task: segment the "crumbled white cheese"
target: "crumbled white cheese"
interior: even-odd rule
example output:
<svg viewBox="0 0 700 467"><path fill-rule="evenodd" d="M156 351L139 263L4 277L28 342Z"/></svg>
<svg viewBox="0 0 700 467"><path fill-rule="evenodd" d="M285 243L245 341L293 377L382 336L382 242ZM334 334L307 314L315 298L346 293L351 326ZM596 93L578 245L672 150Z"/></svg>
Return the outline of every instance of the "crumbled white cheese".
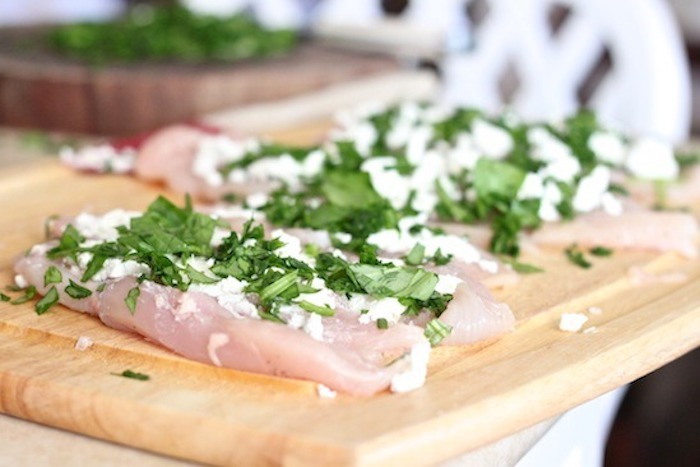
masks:
<svg viewBox="0 0 700 467"><path fill-rule="evenodd" d="M622 214L624 210L623 204L616 196L609 192L602 194L601 200L601 204L604 211L608 214L612 216L618 216Z"/></svg>
<svg viewBox="0 0 700 467"><path fill-rule="evenodd" d="M15 274L14 279L15 285L19 288L23 289L27 287L28 287L29 283L28 282L24 276L20 274Z"/></svg>
<svg viewBox="0 0 700 467"><path fill-rule="evenodd" d="M674 155L673 149L671 145L655 139L648 138L644 138L633 143L628 153L625 163L625 167L633 176L644 179L655 180L673 180L678 178L680 169Z"/></svg>
<svg viewBox="0 0 700 467"><path fill-rule="evenodd" d="M583 325L588 321L588 317L581 313L563 313L560 318L559 329L563 331L570 332L576 332L580 331Z"/></svg>
<svg viewBox="0 0 700 467"><path fill-rule="evenodd" d="M599 315L602 314L602 308L596 306L592 306L587 309L587 311L590 313L595 315Z"/></svg>
<svg viewBox="0 0 700 467"><path fill-rule="evenodd" d="M540 206L538 210L538 217L544 221L549 222L557 222L561 220L561 216L556 207L556 205L547 200L542 200Z"/></svg>
<svg viewBox="0 0 700 467"><path fill-rule="evenodd" d="M599 208L602 204L603 198L609 187L611 179L611 173L609 168L604 166L597 166L592 170L590 174L582 178L579 183L573 199L573 208L579 212L589 212Z"/></svg>
<svg viewBox="0 0 700 467"><path fill-rule="evenodd" d="M594 152L597 158L601 161L609 163L616 167L621 165L624 161L626 150L625 146L621 138L617 135L608 131L596 131L589 137L588 144L589 149Z"/></svg>
<svg viewBox="0 0 700 467"><path fill-rule="evenodd" d="M133 211L128 211L116 209L99 216L86 213L82 213L75 217L71 224L87 239L98 240L104 242L116 241L119 236L117 228L123 226L128 226L132 218L137 217L142 215L142 213Z"/></svg>
<svg viewBox="0 0 700 467"><path fill-rule="evenodd" d="M405 370L392 377L391 384L391 391L399 393L411 391L423 386L427 375L427 369L430 353L430 344L427 342L422 342L414 345L408 355L403 357L400 361L394 363L395 365L399 364L407 366Z"/></svg>
<svg viewBox="0 0 700 467"><path fill-rule="evenodd" d="M459 284L463 283L463 280L455 276L447 274L439 274L438 277L438 282L435 287L435 292L442 294L453 294L457 288Z"/></svg>
<svg viewBox="0 0 700 467"><path fill-rule="evenodd" d="M254 193L246 197L246 205L251 209L258 209L265 205L268 202L269 198L267 194L263 192L257 192L259 193Z"/></svg>
<svg viewBox="0 0 700 467"><path fill-rule="evenodd" d="M406 148L406 157L410 163L416 165L420 164L431 140L433 136L433 130L431 126L424 125L414 128L410 136Z"/></svg>
<svg viewBox="0 0 700 467"><path fill-rule="evenodd" d="M88 146L77 151L69 147L60 148L59 155L61 162L73 168L80 170L96 171L102 173L126 173L132 171L134 167L136 158L136 152L132 149L126 149L118 151L113 146L106 144L100 145Z"/></svg>
<svg viewBox="0 0 700 467"><path fill-rule="evenodd" d="M300 239L294 236L290 235L282 229L277 229L271 232L271 237L279 239L284 245L274 252L280 257L287 257L296 259L309 264L313 264L314 260L305 253L301 243Z"/></svg>
<svg viewBox="0 0 700 467"><path fill-rule="evenodd" d="M76 342L74 347L75 349L80 351L84 351L91 347L94 343L94 342L90 337L86 336L79 336L79 337Z"/></svg>
<svg viewBox="0 0 700 467"><path fill-rule="evenodd" d="M348 233L342 232L337 232L332 235L336 238L335 239L342 243L349 243L352 239L352 235Z"/></svg>
<svg viewBox="0 0 700 467"><path fill-rule="evenodd" d="M544 194L544 180L539 174L531 172L527 174L520 187L516 196L518 200L527 199L540 199Z"/></svg>
<svg viewBox="0 0 700 467"><path fill-rule="evenodd" d="M318 384L316 387L318 397L325 399L335 399L337 396L337 392L322 384Z"/></svg>
<svg viewBox="0 0 700 467"><path fill-rule="evenodd" d="M247 283L243 281L240 281L233 277L228 277L220 281L212 284L191 284L188 290L191 292L199 292L210 296L216 299L218 304L235 316L237 317L260 318L256 306L247 299L244 290Z"/></svg>
<svg viewBox="0 0 700 467"><path fill-rule="evenodd" d="M323 341L324 327L321 315L314 313L309 313L306 321L302 329L310 336L314 339L318 341Z"/></svg>
<svg viewBox="0 0 700 467"><path fill-rule="evenodd" d="M236 141L224 135L213 135L203 137L198 144L196 153L191 165L192 171L195 175L203 179L208 185L217 187L223 185L225 180L219 169L221 167L229 163L236 162L245 156L248 150L256 147L257 143L252 140L246 141Z"/></svg>
<svg viewBox="0 0 700 467"><path fill-rule="evenodd" d="M472 125L471 130L475 144L483 153L487 157L499 160L505 158L512 150L514 145L511 135L503 129L482 119L475 119Z"/></svg>
<svg viewBox="0 0 700 467"><path fill-rule="evenodd" d="M379 195L388 200L395 209L402 209L408 201L411 189L411 181L409 177L405 177L393 168L396 162L393 157L376 157L369 159L362 164L361 169L369 175L372 185Z"/></svg>
<svg viewBox="0 0 700 467"><path fill-rule="evenodd" d="M380 319L384 319L390 324L396 324L406 310L406 307L400 303L398 299L393 297L375 299L369 296L361 294L356 294L351 297L349 303L350 309L359 314L358 321L363 324L374 322ZM367 310L364 314L361 312Z"/></svg>
<svg viewBox="0 0 700 467"><path fill-rule="evenodd" d="M455 146L447 151L447 158L448 168L450 173L458 173L463 169L473 170L481 156L481 154L475 146L472 136L468 133L461 133L457 136Z"/></svg>

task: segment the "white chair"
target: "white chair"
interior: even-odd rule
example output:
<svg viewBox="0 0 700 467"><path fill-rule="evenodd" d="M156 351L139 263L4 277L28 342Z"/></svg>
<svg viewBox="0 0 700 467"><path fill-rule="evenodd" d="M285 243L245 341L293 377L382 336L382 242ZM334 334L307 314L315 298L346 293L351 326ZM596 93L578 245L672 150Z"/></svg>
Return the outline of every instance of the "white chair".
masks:
<svg viewBox="0 0 700 467"><path fill-rule="evenodd" d="M588 103L604 121L628 132L651 135L677 143L687 138L690 125L690 75L679 30L666 3L662 0L476 0L469 2L454 0L412 0L400 17L386 17L376 0L359 0L355 2L323 0L314 13L315 29L324 35L356 33L359 44L371 40L409 44L395 50L403 56L433 54L439 63L443 79L442 99L450 103L478 106L495 112L504 105L499 84L509 67L517 74L519 86L509 104L525 118L557 119L579 108L578 91L604 52L608 52L612 67L593 92ZM571 11L554 38L548 20L555 7L564 7ZM470 24L465 12L465 3L480 4L488 10L480 25ZM430 43L426 46L416 45L416 38ZM405 34L398 33L400 23Z"/></svg>
<svg viewBox="0 0 700 467"><path fill-rule="evenodd" d="M472 5L488 10L479 24L465 24L464 2L449 0L411 0L402 15L407 34L369 32L386 27L387 19L376 1L345 2L341 0L325 0L320 5L314 20L323 35L332 35L343 28L382 40L386 44L410 43L409 47L393 49L403 57L413 53L419 58L431 52L443 75L441 99L447 103L481 107L491 111L501 110L505 102L501 86L505 73L517 74L517 86L508 105L524 118L557 119L572 113L581 105L580 91L606 52L612 66L591 92L588 103L601 120L629 133L651 135L675 143L686 141L690 127L690 73L679 30L666 3L660 0L472 0ZM543 438L520 460L519 467L543 465L590 466L602 465L607 434L626 388L622 387L563 414ZM550 15L555 7L568 13L555 34L550 23ZM412 37L428 38L430 47L417 46L410 42ZM390 22L393 30L400 19L392 18Z"/></svg>

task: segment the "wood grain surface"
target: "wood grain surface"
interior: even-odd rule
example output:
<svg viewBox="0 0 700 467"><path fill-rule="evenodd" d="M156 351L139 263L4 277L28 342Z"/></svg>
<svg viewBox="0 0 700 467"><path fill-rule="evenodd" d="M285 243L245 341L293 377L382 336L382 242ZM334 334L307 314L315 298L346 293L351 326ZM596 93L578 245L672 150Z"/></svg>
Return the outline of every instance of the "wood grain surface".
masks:
<svg viewBox="0 0 700 467"><path fill-rule="evenodd" d="M313 383L248 374L187 361L138 337L108 329L94 318L59 307L40 317L34 313L32 303L15 306L0 302L0 412L114 442L199 462L216 464L361 465L424 465L454 457L546 419L652 371L700 345L700 263L675 256L616 252L612 258L595 258L594 267L586 271L568 263L560 251L545 251L524 260L543 266L547 272L525 276L520 284L495 293L512 306L518 319L517 330L492 343L471 346L434 349L426 386L407 394L383 393L367 399L340 395L335 399L320 399ZM49 214L74 214L86 210L98 213L113 208L142 209L163 190L125 177L79 175L47 159L15 166L0 172L0 197L4 211L0 226L0 285L13 283L12 263L17 254L43 239L43 221ZM633 286L626 271L636 264L653 273L682 271L688 275L687 282ZM562 312L585 312L589 306L601 307L602 313L588 317L594 332L566 333L557 329ZM146 383L112 375L128 368L152 376ZM83 352L74 349L79 336L89 336L96 344Z"/></svg>

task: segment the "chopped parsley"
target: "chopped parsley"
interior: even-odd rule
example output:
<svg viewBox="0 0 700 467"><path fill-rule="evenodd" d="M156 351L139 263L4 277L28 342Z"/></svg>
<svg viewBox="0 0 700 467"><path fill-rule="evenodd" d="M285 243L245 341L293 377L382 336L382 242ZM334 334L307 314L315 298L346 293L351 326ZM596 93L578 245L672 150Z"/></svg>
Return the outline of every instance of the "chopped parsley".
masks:
<svg viewBox="0 0 700 467"><path fill-rule="evenodd" d="M69 280L69 284L64 290L69 297L76 299L82 299L87 297L91 295L92 291L85 287L81 286L73 281L74 280Z"/></svg>
<svg viewBox="0 0 700 467"><path fill-rule="evenodd" d="M51 307L59 302L59 294L55 286L52 286L46 294L36 303L35 308L37 315L41 315L50 309Z"/></svg>
<svg viewBox="0 0 700 467"><path fill-rule="evenodd" d="M125 299L125 303L129 311L133 314L135 313L138 298L140 295L140 288L137 286L129 290Z"/></svg>
<svg viewBox="0 0 700 467"><path fill-rule="evenodd" d="M432 319L427 325L424 333L426 337L432 346L436 346L445 338L450 335L452 330L452 326L443 322L438 319Z"/></svg>
<svg viewBox="0 0 700 467"><path fill-rule="evenodd" d="M570 246L565 250L565 254L568 260L572 263L582 268L587 269L591 267L592 263L586 259L584 253L580 250L576 244Z"/></svg>
<svg viewBox="0 0 700 467"><path fill-rule="evenodd" d="M31 285L21 290L24 291L23 295L15 299L10 302L11 304L16 305L26 303L34 299L37 294L37 290L35 286Z"/></svg>
<svg viewBox="0 0 700 467"><path fill-rule="evenodd" d="M607 248L602 246L598 246L591 248L589 251L592 255L600 257L608 257L612 255L613 254L613 250L611 248Z"/></svg>
<svg viewBox="0 0 700 467"><path fill-rule="evenodd" d="M52 265L47 268L44 275L44 286L49 286L47 285L61 283L63 279L62 273L60 271L57 267Z"/></svg>
<svg viewBox="0 0 700 467"><path fill-rule="evenodd" d="M150 380L150 376L146 374L137 372L127 369L120 373L112 373L113 375L131 379L142 381L146 381Z"/></svg>

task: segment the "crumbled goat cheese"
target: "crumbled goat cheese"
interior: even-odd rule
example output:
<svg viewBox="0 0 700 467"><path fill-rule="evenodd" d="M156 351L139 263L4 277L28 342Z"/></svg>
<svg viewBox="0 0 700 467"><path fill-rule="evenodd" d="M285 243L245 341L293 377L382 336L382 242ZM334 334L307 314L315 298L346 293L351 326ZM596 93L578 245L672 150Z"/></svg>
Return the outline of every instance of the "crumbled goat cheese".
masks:
<svg viewBox="0 0 700 467"><path fill-rule="evenodd" d="M402 360L395 363L407 366L406 369L393 377L391 383L391 391L399 393L411 391L423 386L426 378L430 352L430 346L428 342L423 342L414 345L408 355L402 358Z"/></svg>
<svg viewBox="0 0 700 467"><path fill-rule="evenodd" d="M372 185L379 195L388 200L395 209L402 209L406 204L409 198L411 190L410 178L403 176L392 167L395 165L395 159L390 157L378 157L369 159L362 164L361 170L369 174Z"/></svg>
<svg viewBox="0 0 700 467"><path fill-rule="evenodd" d="M236 141L224 135L214 135L201 138L191 165L193 173L204 180L208 185L217 187L223 185L225 180L219 168L229 163L236 162L245 156L248 150L257 148L257 144L254 140L242 141Z"/></svg>
<svg viewBox="0 0 700 467"><path fill-rule="evenodd" d="M324 326L322 321L322 317L315 313L310 313L307 318L306 322L303 327L304 332L305 332L311 337L315 340L319 341L323 341Z"/></svg>
<svg viewBox="0 0 700 467"><path fill-rule="evenodd" d="M644 179L655 180L673 180L678 178L680 169L674 155L673 149L671 145L651 138L644 138L633 143L628 153L625 163L625 167L633 176Z"/></svg>
<svg viewBox="0 0 700 467"><path fill-rule="evenodd" d="M118 151L110 145L106 144L102 145L89 146L76 151L69 147L61 148L59 155L61 162L73 168L104 173L126 173L132 171L134 168L136 157L136 152L131 149L126 149Z"/></svg>
<svg viewBox="0 0 700 467"><path fill-rule="evenodd" d="M512 150L514 145L511 135L503 129L482 119L475 119L472 125L471 131L473 136L475 145L481 150L486 157L499 160L505 158Z"/></svg>
<svg viewBox="0 0 700 467"><path fill-rule="evenodd" d="M538 173L528 173L522 183L516 196L518 200L529 199L540 199L544 194L544 180Z"/></svg>
<svg viewBox="0 0 700 467"><path fill-rule="evenodd" d="M613 194L609 192L602 194L601 200L601 204L604 211L608 214L612 216L618 216L622 214L624 210L622 202Z"/></svg>
<svg viewBox="0 0 700 467"><path fill-rule="evenodd" d="M319 398L328 399L335 399L337 395L337 392L322 384L318 384L316 387L317 394Z"/></svg>
<svg viewBox="0 0 700 467"><path fill-rule="evenodd" d="M243 281L238 280L233 277L228 277L220 281L212 284L191 284L188 290L191 292L199 292L210 296L216 299L218 304L235 316L239 317L260 318L256 306L247 299L244 290L247 283Z"/></svg>
<svg viewBox="0 0 700 467"><path fill-rule="evenodd" d="M99 216L86 213L82 213L75 217L72 224L81 234L88 239L98 240L106 242L115 241L118 239L119 235L117 228L123 226L128 226L132 218L141 216L142 212L128 211L116 209Z"/></svg>
<svg viewBox="0 0 700 467"><path fill-rule="evenodd" d="M583 314L579 313L563 313L560 318L559 327L560 330L568 332L576 332L580 331L583 325L588 321L588 317Z"/></svg>
<svg viewBox="0 0 700 467"><path fill-rule="evenodd" d="M20 274L16 274L14 277L14 281L16 286L21 289L27 288L29 284L27 280L24 276Z"/></svg>
<svg viewBox="0 0 700 467"><path fill-rule="evenodd" d="M259 193L254 193L246 197L246 205L251 209L258 209L265 205L268 202L269 198L267 194L262 192L257 192Z"/></svg>
<svg viewBox="0 0 700 467"><path fill-rule="evenodd" d="M473 170L481 156L481 154L475 146L472 136L467 133L461 133L457 136L455 146L447 151L447 157L448 169L450 173L459 173L462 169Z"/></svg>
<svg viewBox="0 0 700 467"><path fill-rule="evenodd" d="M76 342L74 347L75 349L80 351L84 351L91 347L94 343L94 342L90 337L86 336L79 336L79 337Z"/></svg>
<svg viewBox="0 0 700 467"><path fill-rule="evenodd" d="M409 162L415 165L420 164L431 140L433 136L433 129L429 126L419 126L413 130L409 138L406 148L406 156Z"/></svg>
<svg viewBox="0 0 700 467"><path fill-rule="evenodd" d="M626 148L621 138L613 133L608 131L597 131L589 137L588 144L589 149L594 153L599 160L609 163L616 167L621 165L624 161L626 153Z"/></svg>
<svg viewBox="0 0 700 467"><path fill-rule="evenodd" d="M611 176L611 172L609 168L604 166L596 166L590 174L580 180L573 201L573 206L576 211L581 212L589 212L599 208L602 204L603 196L606 194L610 184Z"/></svg>
<svg viewBox="0 0 700 467"><path fill-rule="evenodd" d="M438 275L439 280L435 287L435 292L442 294L453 294L456 290L459 284L463 283L463 280L455 276L447 274Z"/></svg>
<svg viewBox="0 0 700 467"><path fill-rule="evenodd" d="M278 238L284 245L275 251L276 254L281 257L287 257L296 259L309 264L313 264L314 260L305 253L300 240L297 237L290 235L282 229L277 229L271 232L271 238Z"/></svg>
<svg viewBox="0 0 700 467"><path fill-rule="evenodd" d="M350 309L359 314L358 321L363 324L374 322L380 319L384 319L390 324L396 324L406 310L405 306L401 304L397 298L392 297L376 299L362 294L354 294L349 301ZM365 314L361 312L367 310Z"/></svg>

